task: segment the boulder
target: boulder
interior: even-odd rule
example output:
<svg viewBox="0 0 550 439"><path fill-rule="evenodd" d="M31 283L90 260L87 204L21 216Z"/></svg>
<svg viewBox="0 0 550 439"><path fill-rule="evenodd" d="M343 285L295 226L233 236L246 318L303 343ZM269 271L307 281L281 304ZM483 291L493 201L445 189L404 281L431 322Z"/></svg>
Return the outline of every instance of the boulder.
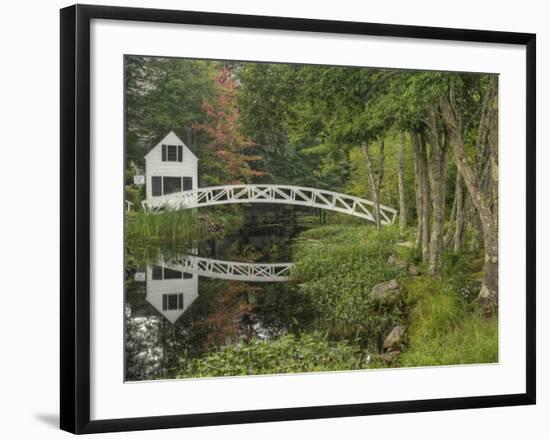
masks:
<svg viewBox="0 0 550 439"><path fill-rule="evenodd" d="M420 275L421 272L419 267L413 264L410 264L408 267L408 271L412 276L416 276Z"/></svg>
<svg viewBox="0 0 550 439"><path fill-rule="evenodd" d="M401 341L402 337L406 330L406 327L401 325L393 328L392 330L384 340L382 350L385 352L394 351Z"/></svg>
<svg viewBox="0 0 550 439"><path fill-rule="evenodd" d="M393 255L390 255L387 261L388 263L389 264L394 265L402 269L404 269L406 270L408 266L408 264L407 262L400 259Z"/></svg>
<svg viewBox="0 0 550 439"><path fill-rule="evenodd" d="M405 242L398 242L394 245L405 247L408 248L414 248L415 246L416 245L412 242L408 241L403 241Z"/></svg>
<svg viewBox="0 0 550 439"><path fill-rule="evenodd" d="M390 365L400 353L400 351L391 351L380 355L380 357L385 364Z"/></svg>
<svg viewBox="0 0 550 439"><path fill-rule="evenodd" d="M397 281L396 279L392 279L392 280L384 282L378 284L373 287L370 293L370 297L375 301L382 302L391 302L395 301L400 298L402 291L401 285Z"/></svg>

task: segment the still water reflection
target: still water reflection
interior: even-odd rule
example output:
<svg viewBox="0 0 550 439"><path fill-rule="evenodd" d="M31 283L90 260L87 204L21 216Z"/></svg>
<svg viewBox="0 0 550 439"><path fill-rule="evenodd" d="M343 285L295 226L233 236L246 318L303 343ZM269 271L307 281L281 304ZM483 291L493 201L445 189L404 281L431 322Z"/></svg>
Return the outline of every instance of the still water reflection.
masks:
<svg viewBox="0 0 550 439"><path fill-rule="evenodd" d="M291 282L287 282L291 265L291 241L298 231L267 228L244 230L238 234L176 248L162 247L133 248L133 253L145 254L126 283L125 304L126 380L145 380L170 377L183 359L191 359L224 345L254 338L269 339L278 337L296 329L305 328L311 320L307 305Z"/></svg>

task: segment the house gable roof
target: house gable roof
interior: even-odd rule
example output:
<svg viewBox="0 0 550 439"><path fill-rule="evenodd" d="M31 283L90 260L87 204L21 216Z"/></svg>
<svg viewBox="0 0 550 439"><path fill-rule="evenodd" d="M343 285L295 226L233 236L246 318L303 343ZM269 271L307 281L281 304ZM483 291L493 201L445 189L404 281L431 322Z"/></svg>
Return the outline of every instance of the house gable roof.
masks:
<svg viewBox="0 0 550 439"><path fill-rule="evenodd" d="M146 296L146 301L161 314L171 323L175 323L183 314L195 300L198 296L198 294L188 294L184 293L184 303L185 305L183 309L171 310L163 310L161 305L158 301L160 300L162 304L162 297L163 293L157 293L157 297L153 297L149 295ZM177 293L166 293L169 294L179 294Z"/></svg>
<svg viewBox="0 0 550 439"><path fill-rule="evenodd" d="M182 145L184 149L189 154L197 161L199 160L195 155L183 141L171 130L164 138L145 155L146 159L152 152L161 147L162 144Z"/></svg>

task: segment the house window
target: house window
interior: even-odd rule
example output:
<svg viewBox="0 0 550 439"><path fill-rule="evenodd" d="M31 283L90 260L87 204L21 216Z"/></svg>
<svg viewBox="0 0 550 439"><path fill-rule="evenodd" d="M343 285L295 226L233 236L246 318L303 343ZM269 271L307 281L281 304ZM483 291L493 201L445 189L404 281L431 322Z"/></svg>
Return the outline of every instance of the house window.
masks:
<svg viewBox="0 0 550 439"><path fill-rule="evenodd" d="M162 280L185 279L193 279L193 274L176 270L170 269L165 267L157 266L153 266L152 271L152 280Z"/></svg>
<svg viewBox="0 0 550 439"><path fill-rule="evenodd" d="M178 310L183 310L183 293L178 294L163 294L163 311Z"/></svg>
<svg viewBox="0 0 550 439"><path fill-rule="evenodd" d="M162 177L158 176L153 176L152 179L152 196L161 196L162 194Z"/></svg>
<svg viewBox="0 0 550 439"><path fill-rule="evenodd" d="M182 277L182 272L180 271L175 270L167 268L164 268L164 279L181 279Z"/></svg>
<svg viewBox="0 0 550 439"><path fill-rule="evenodd" d="M183 177L183 190L190 190L193 188L192 177Z"/></svg>
<svg viewBox="0 0 550 439"><path fill-rule="evenodd" d="M162 145L162 161L182 162L183 154L183 149L182 145Z"/></svg>
<svg viewBox="0 0 550 439"><path fill-rule="evenodd" d="M181 190L181 177L163 177L163 194L165 195L176 192L180 192Z"/></svg>
<svg viewBox="0 0 550 439"><path fill-rule="evenodd" d="M152 176L152 196L159 196L166 195L184 190L191 190L193 187L193 177L172 177Z"/></svg>

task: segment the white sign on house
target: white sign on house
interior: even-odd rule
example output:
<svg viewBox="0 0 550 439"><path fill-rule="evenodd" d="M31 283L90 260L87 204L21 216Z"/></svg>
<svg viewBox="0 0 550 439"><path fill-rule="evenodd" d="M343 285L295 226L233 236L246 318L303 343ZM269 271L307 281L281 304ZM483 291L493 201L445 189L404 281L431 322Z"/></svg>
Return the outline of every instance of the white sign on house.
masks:
<svg viewBox="0 0 550 439"><path fill-rule="evenodd" d="M144 282L146 279L146 273L144 272L135 272L134 275L134 281Z"/></svg>
<svg viewBox="0 0 550 439"><path fill-rule="evenodd" d="M172 130L168 135L164 138L153 148L148 153L145 157L146 169L145 173L146 181L146 200L151 201L158 197L191 189L196 190L198 186L197 176L198 174L198 159L193 153L177 136Z"/></svg>
<svg viewBox="0 0 550 439"><path fill-rule="evenodd" d="M144 185L145 183L145 176L143 175L134 175L133 179L134 185Z"/></svg>

